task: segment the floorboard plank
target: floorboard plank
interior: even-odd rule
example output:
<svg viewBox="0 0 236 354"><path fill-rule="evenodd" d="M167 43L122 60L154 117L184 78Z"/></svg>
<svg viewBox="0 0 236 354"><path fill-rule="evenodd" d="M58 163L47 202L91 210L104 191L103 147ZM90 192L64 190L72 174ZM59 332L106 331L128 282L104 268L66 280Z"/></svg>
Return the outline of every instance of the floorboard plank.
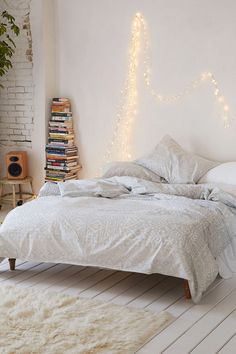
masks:
<svg viewBox="0 0 236 354"><path fill-rule="evenodd" d="M5 264L8 263L8 259L6 257L5 260L4 258L0 264L0 267Z"/></svg>
<svg viewBox="0 0 236 354"><path fill-rule="evenodd" d="M86 290L80 293L80 296L88 298L93 298L97 295L102 293L104 291L111 288L114 285L118 283L122 280L128 277L131 273L127 272L115 272L113 275L106 278L102 281Z"/></svg>
<svg viewBox="0 0 236 354"><path fill-rule="evenodd" d="M79 283L81 281L85 279L95 273L97 273L101 270L97 268L87 267L85 267L85 268L79 271L74 275L73 275L62 281L61 281L53 286L53 290L56 291L60 292L64 292L68 294L70 294L70 289L74 289Z"/></svg>
<svg viewBox="0 0 236 354"><path fill-rule="evenodd" d="M236 343L236 335L234 335L223 347L219 352L218 350L218 354L233 354L235 353Z"/></svg>
<svg viewBox="0 0 236 354"><path fill-rule="evenodd" d="M53 278L47 279L46 279L42 282L38 284L37 283L37 288L42 290L45 289L49 290L47 289L53 288L52 291L54 290L56 284L62 284L66 279L70 279L75 276L78 273L85 269L85 267L81 266L69 266L69 267L62 271L54 275Z"/></svg>
<svg viewBox="0 0 236 354"><path fill-rule="evenodd" d="M235 335L236 331L236 310L235 310L229 314L210 334L207 327L204 334L205 338L191 353L196 354L200 354L206 351L210 354L214 354L219 351L222 347L227 342ZM228 311L223 315L224 309L222 309L223 301L218 307L214 309L214 313L211 311L211 317L218 317L217 321L221 320L219 315L225 316ZM229 311L230 305L230 296L225 299L225 301L229 301L228 306ZM206 316L208 321L210 322L209 316ZM216 323L213 324L216 326ZM236 353L236 346L235 351ZM234 294L235 297L235 291ZM236 306L233 307L236 308Z"/></svg>
<svg viewBox="0 0 236 354"><path fill-rule="evenodd" d="M98 286L98 284L109 277L116 272L112 270L110 270L102 269L86 278L77 284L76 285L74 288L70 287L70 292L68 292L72 295L77 295L82 296L85 292L91 290L89 289Z"/></svg>
<svg viewBox="0 0 236 354"><path fill-rule="evenodd" d="M223 282L219 282L217 286L210 289L208 291L201 301L200 304L194 305L192 301L182 298L167 309L176 319L175 321L168 326L165 330L161 332L154 338L146 344L145 348L137 352L140 354L148 353L153 353L157 354L162 353L176 341L184 333L197 321L234 290L236 286L236 276L231 279L224 280ZM179 354L177 351L175 354Z"/></svg>
<svg viewBox="0 0 236 354"><path fill-rule="evenodd" d="M145 308L149 306L169 290L174 288L179 282L180 284L180 279L168 277L167 277L158 283L153 287L137 298L129 302L129 306L131 307L140 308Z"/></svg>
<svg viewBox="0 0 236 354"><path fill-rule="evenodd" d="M142 281L135 286L133 286L123 293L113 298L111 302L116 304L125 305L129 303L140 296L160 282L165 278L165 276L157 274L152 274L154 275L150 275Z"/></svg>
<svg viewBox="0 0 236 354"><path fill-rule="evenodd" d="M17 279L19 275L20 275L25 272L30 271L31 271L35 268L42 263L25 262L23 263L18 265L16 269L17 270L11 271L8 269L7 271L0 273L0 283L4 281L4 282L8 280L8 279L15 278Z"/></svg>
<svg viewBox="0 0 236 354"><path fill-rule="evenodd" d="M107 302L120 295L126 291L127 290L136 285L142 281L146 278L147 278L147 275L142 274L134 273L123 279L122 280L105 291L99 294L94 297L98 300Z"/></svg>
<svg viewBox="0 0 236 354"><path fill-rule="evenodd" d="M169 307L174 304L180 299L185 300L183 292L183 288L182 284L180 284L173 288L172 288L152 303L145 308L148 310L158 313L165 310L168 310Z"/></svg>
<svg viewBox="0 0 236 354"><path fill-rule="evenodd" d="M69 266L70 265L60 264L56 264L51 267L39 273L32 278L34 279L29 278L22 283L22 286L25 287L33 287L37 285L39 284L37 283L43 282L50 279L52 277L59 272L60 272L68 268Z"/></svg>
<svg viewBox="0 0 236 354"><path fill-rule="evenodd" d="M30 278L32 278L45 270L54 266L54 264L48 263L41 263L26 270L22 272L20 273L22 274L17 274L17 271L14 271L15 274L16 272L15 276L8 279L4 281L4 285L12 285L19 284L25 281Z"/></svg>
<svg viewBox="0 0 236 354"><path fill-rule="evenodd" d="M189 330L188 330L171 346L163 353L170 354L183 353L184 350L187 353L192 351L196 354L202 353L202 351L204 344L200 345L198 344L201 342L228 316L235 310L236 306L236 290L231 293L203 316L197 321L196 315L191 311L194 318L196 322L192 326ZM210 350L210 346L209 344L209 349L206 345L205 350L207 349L209 354L215 353L218 350ZM222 338L218 338L220 339L220 344L217 349L221 348L222 344ZM231 337L235 333L229 333L230 335L227 339ZM235 331L236 327L233 327L233 331ZM207 342L210 344L212 342ZM196 348L198 345L198 349Z"/></svg>

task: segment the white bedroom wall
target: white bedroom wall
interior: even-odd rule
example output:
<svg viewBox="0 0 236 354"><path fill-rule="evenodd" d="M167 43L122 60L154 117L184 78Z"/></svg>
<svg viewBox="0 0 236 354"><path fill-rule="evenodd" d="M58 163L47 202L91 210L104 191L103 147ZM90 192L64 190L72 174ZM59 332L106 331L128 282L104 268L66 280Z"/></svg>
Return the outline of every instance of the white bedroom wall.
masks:
<svg viewBox="0 0 236 354"><path fill-rule="evenodd" d="M14 16L21 29L21 34L16 40L16 50L13 60L13 68L9 71L8 75L1 80L5 87L0 94L0 101L1 105L0 114L0 173L2 177L6 174L5 162L5 153L11 150L27 150L29 161L29 172L33 179L34 191L37 193L44 181L45 149L47 126L50 108L50 101L51 97L57 94L56 69L55 18L55 0L22 0L17 2L14 0L0 0L0 11L7 9Z"/></svg>
<svg viewBox="0 0 236 354"><path fill-rule="evenodd" d="M1 77L1 84L5 87L0 89L0 174L5 176L5 153L11 150L26 150L30 155L32 148L32 132L34 124L34 91L32 75L33 71L32 39L31 32L31 26L29 17L30 5L30 0L12 1L0 0L0 12L6 10L15 17L17 23L20 29L20 33L18 37L12 35L16 43L15 53L11 59L13 66L5 76Z"/></svg>
<svg viewBox="0 0 236 354"><path fill-rule="evenodd" d="M30 163L30 172L33 177L34 187L36 194L44 182L45 170L44 172L45 160L45 146L47 139L47 133L48 119L50 111L50 100L57 92L56 58L55 43L55 7L54 0L32 0L31 3L30 15L32 32L34 62L33 71L34 93L34 128L32 134L32 147Z"/></svg>
<svg viewBox="0 0 236 354"><path fill-rule="evenodd" d="M56 43L57 75L60 95L70 97L72 101L81 159L83 166L82 177L90 177L94 175L101 164L106 147L112 133L120 94L127 70L131 23L134 15L138 11L142 13L149 27L152 55L152 85L164 93L174 93L179 91L204 71L209 70L213 72L219 82L230 107L236 113L236 48L235 44L236 26L235 16L236 4L235 0L178 0L121 0L117 1L105 0L57 0L55 11L57 15ZM227 160L236 159L236 123L232 124L231 129L224 129L219 113L218 106L215 102L210 84L205 84L194 93L177 103L168 105L156 104L146 91L140 76L139 81L138 113L132 136L132 150L135 157L149 151L165 133L169 133L186 148L212 159Z"/></svg>
<svg viewBox="0 0 236 354"><path fill-rule="evenodd" d="M118 0L30 0L30 22L32 35L33 57L33 73L31 85L34 89L33 99L34 125L31 132L32 147L28 147L30 158L30 172L33 176L36 192L43 183L45 159L44 151L51 98L56 95L67 96L72 100L76 131L83 169L80 177L93 177L102 163L104 152L112 134L121 90L126 77L131 24L134 15L138 10L142 13L149 27L152 55L152 85L164 93L175 93L183 88L201 73L207 70L212 71L218 80L234 116L236 111L235 93L236 89L236 48L235 44L236 26L235 18L236 2L232 0L177 0ZM222 160L236 160L236 125L234 121L230 129L224 129L209 83L205 84L194 93L177 103L168 105L156 104L146 91L140 73L138 92L138 112L131 139L134 158L150 150L164 134L169 133L186 148L209 158ZM15 148L21 149L21 146L10 146L5 148L1 147L0 164L4 174L4 163L3 158L5 151Z"/></svg>

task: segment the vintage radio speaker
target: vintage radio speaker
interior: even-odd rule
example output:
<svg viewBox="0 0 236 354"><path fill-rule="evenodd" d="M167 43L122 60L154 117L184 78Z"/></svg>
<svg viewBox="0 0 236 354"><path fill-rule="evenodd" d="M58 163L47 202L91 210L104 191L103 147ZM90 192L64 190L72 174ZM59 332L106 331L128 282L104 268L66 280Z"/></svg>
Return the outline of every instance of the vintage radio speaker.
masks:
<svg viewBox="0 0 236 354"><path fill-rule="evenodd" d="M27 177L28 173L27 162L27 152L25 151L11 151L6 154L6 158L7 176L8 179L22 179L26 177Z"/></svg>

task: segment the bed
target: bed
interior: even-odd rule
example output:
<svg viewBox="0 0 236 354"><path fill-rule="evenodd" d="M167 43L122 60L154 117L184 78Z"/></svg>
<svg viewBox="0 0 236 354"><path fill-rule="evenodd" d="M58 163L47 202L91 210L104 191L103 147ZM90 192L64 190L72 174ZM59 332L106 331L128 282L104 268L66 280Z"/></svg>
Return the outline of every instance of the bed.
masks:
<svg viewBox="0 0 236 354"><path fill-rule="evenodd" d="M63 182L56 185L48 183L44 185L38 198L15 209L9 213L0 229L0 257L9 258L12 270L16 258L34 261L75 264L150 274L159 273L184 279L185 294L189 299L190 293L194 302L199 302L203 293L215 279L217 275L231 276L224 257L231 252L236 233L236 197L230 192L209 183L197 184L188 180L184 183L177 179L178 172L175 167L173 181L162 171L157 172L153 166L147 168L140 160L134 163L126 163L125 172L121 172L123 163L114 166L104 173L104 178ZM180 171L184 171L184 180L187 175L184 166L179 166ZM190 171L191 178L195 178L191 166ZM205 170L214 169L215 163ZM150 156L143 160L151 162Z"/></svg>

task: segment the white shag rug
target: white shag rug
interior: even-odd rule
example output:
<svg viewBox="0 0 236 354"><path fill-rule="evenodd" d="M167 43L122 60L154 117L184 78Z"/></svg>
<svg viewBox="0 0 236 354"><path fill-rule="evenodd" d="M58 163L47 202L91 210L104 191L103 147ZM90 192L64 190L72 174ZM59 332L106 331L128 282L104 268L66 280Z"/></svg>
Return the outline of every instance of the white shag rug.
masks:
<svg viewBox="0 0 236 354"><path fill-rule="evenodd" d="M0 342L1 354L27 354L31 353L46 354L133 354L150 338L173 320L172 316L166 312L156 314L143 310L127 308L122 306L69 296L58 293L13 287L0 286Z"/></svg>

